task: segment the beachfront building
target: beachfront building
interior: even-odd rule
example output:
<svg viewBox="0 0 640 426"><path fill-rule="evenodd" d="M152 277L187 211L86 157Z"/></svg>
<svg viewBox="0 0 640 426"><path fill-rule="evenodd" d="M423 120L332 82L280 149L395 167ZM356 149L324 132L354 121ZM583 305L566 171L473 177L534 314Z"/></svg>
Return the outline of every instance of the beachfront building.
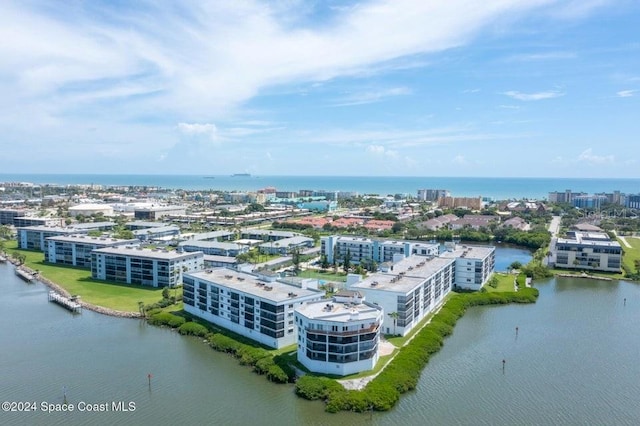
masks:
<svg viewBox="0 0 640 426"><path fill-rule="evenodd" d="M366 297L367 301L383 308L385 314L383 320L383 333L404 336L440 304L453 287L454 278L455 258L430 257L414 255L393 263L389 262L381 265L380 271L369 275L364 279L348 285L350 290L358 291Z"/></svg>
<svg viewBox="0 0 640 426"><path fill-rule="evenodd" d="M22 227L17 229L18 248L23 249L44 251L46 247L46 238L64 235L81 234L87 234L87 230L55 226L29 226L27 227Z"/></svg>
<svg viewBox="0 0 640 426"><path fill-rule="evenodd" d="M381 241L363 237L345 236L332 235L321 238L321 253L326 256L329 263L337 262L342 263L347 256L350 257L350 263L357 264L373 262L380 263L393 261L396 256L408 257L412 255L435 256L439 254L439 245L435 243L416 242L387 240L388 241Z"/></svg>
<svg viewBox="0 0 640 426"><path fill-rule="evenodd" d="M91 268L91 252L96 249L130 244L136 244L137 240L116 239L103 237L92 237L82 234L75 234L71 235L62 235L45 238L45 261L56 264L69 265L86 268Z"/></svg>
<svg viewBox="0 0 640 426"><path fill-rule="evenodd" d="M440 189L419 189L417 192L417 199L421 201L436 201L441 198L450 197L450 193L448 190Z"/></svg>
<svg viewBox="0 0 640 426"><path fill-rule="evenodd" d="M378 361L378 349L384 313L381 307L364 301L364 297L361 292L345 290L339 292L330 300L324 300L303 304L295 310L295 319L298 335L297 360L312 372L343 376L373 369Z"/></svg>
<svg viewBox="0 0 640 426"><path fill-rule="evenodd" d="M495 268L495 247L489 246L474 246L462 245L456 247L451 251L445 252L440 255L443 258L455 259L455 276L454 285L459 288L470 290L479 290L484 286L491 276Z"/></svg>
<svg viewBox="0 0 640 426"><path fill-rule="evenodd" d="M91 262L92 276L95 279L155 287L173 287L181 282L183 273L204 269L204 262L203 252L184 253L179 252L128 246L117 246L93 250Z"/></svg>
<svg viewBox="0 0 640 426"><path fill-rule="evenodd" d="M606 233L600 232L589 232L571 231L567 233L567 238L558 238L555 247L555 251L556 267L569 269L590 270L610 272L620 272L622 257L622 249L619 243L610 239Z"/></svg>
<svg viewBox="0 0 640 426"><path fill-rule="evenodd" d="M294 310L304 303L316 301L322 299L324 292L312 289L290 285L277 280L275 275L259 275L222 268L218 268L185 274L183 281L183 293L184 311L272 348L279 348L296 343L296 330L294 322Z"/></svg>

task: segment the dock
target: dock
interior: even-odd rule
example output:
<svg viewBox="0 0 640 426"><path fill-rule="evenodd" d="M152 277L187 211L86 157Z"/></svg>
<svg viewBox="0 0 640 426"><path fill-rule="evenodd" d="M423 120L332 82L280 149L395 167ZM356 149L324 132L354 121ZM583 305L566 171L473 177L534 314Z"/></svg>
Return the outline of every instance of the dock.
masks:
<svg viewBox="0 0 640 426"><path fill-rule="evenodd" d="M15 274L19 277L25 281L30 283L30 282L34 281L35 277L35 276L29 273L18 267L16 267L15 270Z"/></svg>
<svg viewBox="0 0 640 426"><path fill-rule="evenodd" d="M77 302L75 297L68 298L54 291L50 291L49 294L48 299L50 302L54 302L60 305L74 313L82 313L82 308L81 304Z"/></svg>

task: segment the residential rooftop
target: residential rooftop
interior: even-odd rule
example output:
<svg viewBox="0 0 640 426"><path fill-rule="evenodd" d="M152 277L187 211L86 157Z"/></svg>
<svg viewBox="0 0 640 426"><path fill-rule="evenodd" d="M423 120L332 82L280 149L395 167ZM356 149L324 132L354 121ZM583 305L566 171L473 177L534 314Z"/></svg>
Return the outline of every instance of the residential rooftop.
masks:
<svg viewBox="0 0 640 426"><path fill-rule="evenodd" d="M320 300L322 301L311 302L304 304L297 308L297 312L307 318L326 321L332 321L344 323L351 321L357 321L368 320L375 321L380 314L381 307L366 302L358 303L344 303L331 300Z"/></svg>
<svg viewBox="0 0 640 426"><path fill-rule="evenodd" d="M404 259L392 265L393 269L386 272L377 272L368 276L363 280L350 286L351 289L365 288L370 289L377 289L395 292L406 293L412 290L427 279L455 261L453 258L428 257L415 255Z"/></svg>
<svg viewBox="0 0 640 426"><path fill-rule="evenodd" d="M191 272L188 275L198 279L215 285L219 285L231 288L235 290L277 303L292 299L292 298L316 295L322 293L316 290L302 288L276 281L268 281L257 275L237 271L225 268L216 268L203 271Z"/></svg>
<svg viewBox="0 0 640 426"><path fill-rule="evenodd" d="M203 252L188 252L182 253L174 251L168 251L160 249L153 249L130 246L116 246L114 247L110 247L94 250L93 252L104 254L108 254L124 256L130 256L164 260L177 260L187 258Z"/></svg>

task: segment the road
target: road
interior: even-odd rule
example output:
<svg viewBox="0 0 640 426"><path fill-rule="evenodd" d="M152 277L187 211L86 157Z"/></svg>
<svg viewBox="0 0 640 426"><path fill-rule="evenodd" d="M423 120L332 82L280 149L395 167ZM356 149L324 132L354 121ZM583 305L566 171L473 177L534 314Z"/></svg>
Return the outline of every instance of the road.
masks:
<svg viewBox="0 0 640 426"><path fill-rule="evenodd" d="M548 229L551 234L551 240L549 248L551 255L550 257L545 256L542 262L544 265L549 266L549 264L555 264L556 258L556 244L560 227L561 221L561 216L553 216L548 228Z"/></svg>

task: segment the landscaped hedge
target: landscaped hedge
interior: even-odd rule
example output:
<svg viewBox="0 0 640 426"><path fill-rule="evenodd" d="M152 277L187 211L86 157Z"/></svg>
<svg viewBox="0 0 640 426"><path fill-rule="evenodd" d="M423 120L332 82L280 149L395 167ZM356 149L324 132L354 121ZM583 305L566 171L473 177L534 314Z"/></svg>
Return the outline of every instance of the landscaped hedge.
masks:
<svg viewBox="0 0 640 426"><path fill-rule="evenodd" d="M436 353L442 347L444 338L451 334L456 321L462 316L468 307L481 305L515 303L535 303L539 291L534 288L524 288L517 292L507 292L467 293L453 295L425 327L416 334L411 343L403 347L389 365L361 391L346 390L334 380L325 377L307 376L301 377L296 383L296 395L311 400L323 399L326 403L326 412L348 411L356 411L361 412L369 410L385 411L391 409L398 400L401 394L416 388L420 374L432 354Z"/></svg>
<svg viewBox="0 0 640 426"><path fill-rule="evenodd" d="M172 314L167 312L161 312L150 316L148 320L149 324L156 325L164 325L168 326L172 328L177 328L185 324L185 318L178 316Z"/></svg>
<svg viewBox="0 0 640 426"><path fill-rule="evenodd" d="M217 333L212 333L206 336L210 346L215 350L228 353L239 359L240 364L252 366L257 373L266 376L268 380L279 383L286 383L292 381L295 377L295 373L282 358L278 356L274 356L267 350L239 342L227 336Z"/></svg>
<svg viewBox="0 0 640 426"><path fill-rule="evenodd" d="M191 335L195 336L202 337L206 336L209 332L205 326L195 322L186 322L178 328L178 332L183 335Z"/></svg>

